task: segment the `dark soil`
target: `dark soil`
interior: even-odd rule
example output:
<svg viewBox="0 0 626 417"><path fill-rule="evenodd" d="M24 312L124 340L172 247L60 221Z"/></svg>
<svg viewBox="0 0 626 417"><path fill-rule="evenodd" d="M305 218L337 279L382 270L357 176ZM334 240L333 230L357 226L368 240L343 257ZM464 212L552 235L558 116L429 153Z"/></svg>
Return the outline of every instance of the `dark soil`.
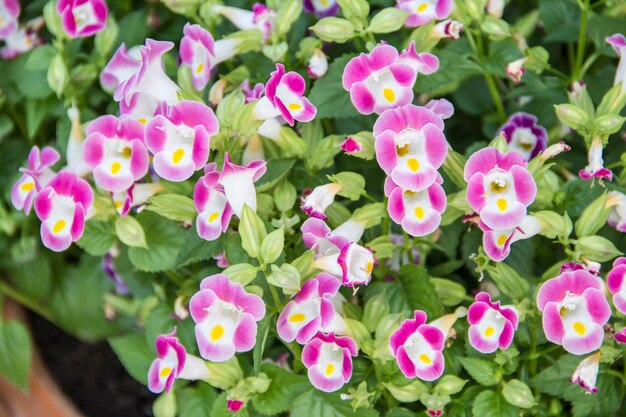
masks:
<svg viewBox="0 0 626 417"><path fill-rule="evenodd" d="M80 341L65 333L41 317L31 314L32 332L43 360L51 375L64 392L87 417L133 417L152 416L151 408L155 397L142 385L129 376L107 343L90 344Z"/></svg>

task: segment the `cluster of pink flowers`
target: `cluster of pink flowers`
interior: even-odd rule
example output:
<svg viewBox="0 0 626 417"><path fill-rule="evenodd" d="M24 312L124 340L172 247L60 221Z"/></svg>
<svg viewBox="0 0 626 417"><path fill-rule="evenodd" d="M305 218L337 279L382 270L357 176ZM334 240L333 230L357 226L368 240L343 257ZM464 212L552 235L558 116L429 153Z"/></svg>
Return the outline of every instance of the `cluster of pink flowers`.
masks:
<svg viewBox="0 0 626 417"><path fill-rule="evenodd" d="M0 57L4 59L10 59L29 51L44 42L37 33L41 28L44 22L41 18L33 20L22 26L19 23L19 17L21 10L20 4L18 0L0 0L0 41L4 41L5 45L0 50Z"/></svg>

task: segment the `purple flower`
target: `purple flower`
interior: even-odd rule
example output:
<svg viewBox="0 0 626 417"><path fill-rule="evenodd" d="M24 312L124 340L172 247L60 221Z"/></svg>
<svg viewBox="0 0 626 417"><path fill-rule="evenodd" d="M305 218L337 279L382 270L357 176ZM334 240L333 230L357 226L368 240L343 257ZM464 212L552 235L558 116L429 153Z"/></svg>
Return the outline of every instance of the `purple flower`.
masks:
<svg viewBox="0 0 626 417"><path fill-rule="evenodd" d="M338 2L335 0L303 0L303 10L308 13L314 13L317 17L321 18L325 17L334 16L339 12L340 8Z"/></svg>
<svg viewBox="0 0 626 417"><path fill-rule="evenodd" d="M534 115L522 112L518 112L509 117L506 123L500 128L500 132L504 133L506 139L510 150L520 152L528 162L529 161L547 148L547 133L545 128L537 124L537 119Z"/></svg>
<svg viewBox="0 0 626 417"><path fill-rule="evenodd" d="M0 39L4 40L12 34L17 31L18 25L18 17L20 13L20 5L18 0L0 0Z"/></svg>
<svg viewBox="0 0 626 417"><path fill-rule="evenodd" d="M613 267L609 272L606 279L608 289L613 295L613 303L617 309L617 310L626 315L626 258L620 257L613 262Z"/></svg>

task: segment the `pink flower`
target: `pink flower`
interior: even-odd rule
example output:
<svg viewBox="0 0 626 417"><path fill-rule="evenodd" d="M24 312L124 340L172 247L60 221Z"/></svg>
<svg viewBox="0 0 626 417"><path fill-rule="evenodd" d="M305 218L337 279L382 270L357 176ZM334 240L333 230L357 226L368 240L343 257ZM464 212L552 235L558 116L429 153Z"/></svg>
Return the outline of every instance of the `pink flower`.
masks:
<svg viewBox="0 0 626 417"><path fill-rule="evenodd" d="M545 128L537 124L537 119L534 115L522 112L518 112L509 117L506 123L499 130L504 134L508 144L509 150L521 153L528 162L533 158L546 149L547 145L547 132Z"/></svg>
<svg viewBox="0 0 626 417"><path fill-rule="evenodd" d="M239 29L244 30L257 29L261 31L264 40L268 40L275 25L276 12L263 4L255 3L253 6L252 11L229 6L215 5L211 6L211 11L215 13L220 14L225 17L235 25Z"/></svg>
<svg viewBox="0 0 626 417"><path fill-rule="evenodd" d="M160 177L172 181L183 181L191 177L195 171L203 168L207 164L210 148L210 137L219 131L219 123L212 110L204 104L196 101L182 101L170 107L163 103L158 107L155 115L148 124L146 130L146 144L148 148L154 155L153 163L155 171Z"/></svg>
<svg viewBox="0 0 626 417"><path fill-rule="evenodd" d="M510 253L511 244L519 240L527 239L537 234L542 229L539 222L534 216L526 215L518 227L502 230L493 230L486 226L483 222L479 222L479 225L483 231L483 246L487 255L494 261L499 262L505 259Z"/></svg>
<svg viewBox="0 0 626 417"><path fill-rule="evenodd" d="M159 393L164 390L168 392L170 391L176 378L180 375L185 365L187 354L184 346L180 344L176 336L176 328L172 333L159 335L156 339L156 349L158 357L151 364L148 374L148 387L151 392L155 393Z"/></svg>
<svg viewBox="0 0 626 417"><path fill-rule="evenodd" d="M475 152L467 161L464 171L464 178L468 182L467 193L467 200L473 210L479 214L482 222L488 227L495 230L502 230L514 228L520 225L526 215L526 208L534 201L537 191L537 187L532 176L526 168L527 163L521 153L513 151L504 154L495 148L489 147Z"/></svg>
<svg viewBox="0 0 626 417"><path fill-rule="evenodd" d="M18 17L20 13L20 5L18 0L0 0L0 39L6 39L10 35L16 31L18 26Z"/></svg>
<svg viewBox="0 0 626 417"><path fill-rule="evenodd" d="M317 112L316 107L303 95L306 87L304 79L301 75L293 71L285 73L284 65L280 64L276 64L276 71L272 72L270 78L265 86L265 96L259 99L255 107L255 114L258 119L263 120L271 119L280 116L292 127L296 121L305 122L313 120Z"/></svg>
<svg viewBox="0 0 626 417"><path fill-rule="evenodd" d="M86 164L93 169L96 184L105 190L113 192L125 191L137 181L147 174L149 163L148 154L144 141L144 126L140 123L127 116L118 117L107 115L98 118L91 122L86 130L87 136L83 148L83 158Z"/></svg>
<svg viewBox="0 0 626 417"><path fill-rule="evenodd" d="M335 309L330 299L336 295L341 284L338 279L331 275L324 273L320 273L314 278L305 281L300 290L293 299L289 301L280 314L277 323L277 331L280 338L287 342L295 340L301 344L305 344L319 331L325 331L332 322L335 315Z"/></svg>
<svg viewBox="0 0 626 417"><path fill-rule="evenodd" d="M326 220L327 217L324 213L327 208L332 204L336 195L341 189L341 185L334 183L324 184L326 185L317 186L311 191L301 197L302 206L300 207L308 216Z"/></svg>
<svg viewBox="0 0 626 417"><path fill-rule="evenodd" d="M83 37L89 37L100 31L105 27L108 14L108 8L105 0L58 0L56 7L57 12L61 15L63 27L68 36L72 38Z"/></svg>
<svg viewBox="0 0 626 417"><path fill-rule="evenodd" d="M195 324L195 333L200 353L203 358L216 362L223 362L233 357L236 352L245 352L251 350L256 342L257 322L265 316L265 305L259 296L245 292L241 284L231 281L226 275L218 274L205 278L200 285L200 291L193 295L190 301L190 312Z"/></svg>
<svg viewBox="0 0 626 417"><path fill-rule="evenodd" d="M585 390L587 394L599 392L596 386L598 374L601 352L599 351L582 360L576 369L570 381L577 384Z"/></svg>
<svg viewBox="0 0 626 417"><path fill-rule="evenodd" d="M342 282L344 286L353 287L356 285L366 285L370 282L374 265L376 261L373 255L373 251L352 242L342 247L336 262L340 266Z"/></svg>
<svg viewBox="0 0 626 417"><path fill-rule="evenodd" d="M606 38L606 42L610 44L613 48L616 53L620 58L614 81L614 85L616 85L622 81L622 91L626 90L626 39L623 34L618 33Z"/></svg>
<svg viewBox="0 0 626 417"><path fill-rule="evenodd" d="M336 15L340 9L338 2L335 0L303 0L303 10L308 13L313 13L320 18L332 16Z"/></svg>
<svg viewBox="0 0 626 417"><path fill-rule="evenodd" d="M210 78L212 66L211 57L215 55L214 42L212 35L198 24L191 25L188 22L183 29L184 36L181 41L180 48L180 57L183 64L190 68L192 80L195 89L202 90L206 87Z"/></svg>
<svg viewBox="0 0 626 417"><path fill-rule="evenodd" d="M541 285L537 295L537 306L543 313L543 327L547 339L556 344L562 345L565 350L573 354L580 355L592 352L601 346L604 336L603 326L607 322L611 315L610 307L603 293L601 280L585 270L565 271L557 277L550 279Z"/></svg>
<svg viewBox="0 0 626 417"><path fill-rule="evenodd" d="M92 189L86 181L77 177L73 172L61 171L55 175L49 183L38 194L34 203L35 212L42 222L41 229L41 236L44 246L57 252L67 249L73 241L79 240L84 231L85 215L91 206L94 197Z"/></svg>
<svg viewBox="0 0 626 417"><path fill-rule="evenodd" d="M410 14L405 23L405 27L417 27L428 23L433 20L441 20L447 18L450 14L454 4L453 0L397 0L397 4L396 7L410 13Z"/></svg>
<svg viewBox="0 0 626 417"><path fill-rule="evenodd" d="M5 46L0 49L0 56L4 59L12 59L31 50L37 46L43 44L43 41L35 31L25 28L19 28L9 34L4 38Z"/></svg>
<svg viewBox="0 0 626 417"><path fill-rule="evenodd" d="M325 53L320 49L314 49L311 57L306 68L307 72L312 79L320 78L325 75L328 69L328 61Z"/></svg>
<svg viewBox="0 0 626 417"><path fill-rule="evenodd" d="M442 331L437 327L426 324L427 316L423 311L417 309L414 313L414 319L407 319L401 325L391 336L389 341L393 356L396 358L399 367L405 377L410 378L417 377L425 381L432 381L438 379L443 373L445 367L444 358L442 352L445 342L445 337Z"/></svg>
<svg viewBox="0 0 626 417"><path fill-rule="evenodd" d="M122 83L126 82L129 78L139 70L141 66L141 61L133 54L128 52L124 43L122 43L118 48L112 57L102 71L100 75L100 81L103 87L108 90L113 91ZM131 47L131 51L137 51L139 50Z"/></svg>
<svg viewBox="0 0 626 417"><path fill-rule="evenodd" d="M433 185L438 177L437 169L443 164L448 152L447 142L443 133L443 122L441 118L426 108L410 104L383 112L374 125L373 132L375 139L376 158L382 169L390 176L394 183L406 190L421 191Z"/></svg>
<svg viewBox="0 0 626 417"><path fill-rule="evenodd" d="M626 258L620 257L614 261L613 268L609 272L606 279L607 281L607 286L609 290L613 295L613 303L617 309L617 310L626 315Z"/></svg>
<svg viewBox="0 0 626 417"><path fill-rule="evenodd" d="M355 153L361 150L361 146L355 139L351 137L348 137L342 142L341 147L342 151L346 152L347 153Z"/></svg>
<svg viewBox="0 0 626 417"><path fill-rule="evenodd" d="M427 53L418 54L415 50L415 45L412 41L408 49L399 54L396 48L387 44L381 44L377 46L368 54L362 53L358 56L351 59L345 67L342 78L342 84L345 90L350 93L351 101L359 112L366 115L373 113L381 114L383 111L411 103L414 97L413 88L418 73L429 74L434 72L438 69L439 61L434 55Z"/></svg>
<svg viewBox="0 0 626 417"><path fill-rule="evenodd" d="M264 93L264 85L261 83L256 83L252 88L249 81L247 79L242 82L241 86L242 90L245 95L245 103L247 104L254 101L258 101L262 97Z"/></svg>
<svg viewBox="0 0 626 417"><path fill-rule="evenodd" d="M619 343L626 344L626 327L619 332L614 335L614 339Z"/></svg>
<svg viewBox="0 0 626 417"><path fill-rule="evenodd" d="M218 181L218 184L222 186L228 202L236 216L240 218L245 204L256 212L256 192L254 183L266 173L266 162L261 160L256 160L251 162L245 166L236 165L230 161L229 153L225 153L224 158L224 166Z"/></svg>
<svg viewBox="0 0 626 417"><path fill-rule="evenodd" d="M446 99L442 98L440 99L433 99L428 102L424 105L425 108L430 110L436 115L442 119L447 119L451 117L454 113L454 105Z"/></svg>
<svg viewBox="0 0 626 417"><path fill-rule="evenodd" d="M611 170L604 167L603 152L603 146L602 139L598 136L593 138L588 154L588 165L583 169L579 171L579 177L585 180L590 180L597 178L601 181L605 179L611 182L613 174Z"/></svg>
<svg viewBox="0 0 626 417"><path fill-rule="evenodd" d="M458 40L463 29L463 24L457 20L447 19L436 24L433 28L432 33L434 37L439 38L449 38L453 40Z"/></svg>
<svg viewBox="0 0 626 417"><path fill-rule="evenodd" d="M27 161L28 168L19 168L23 174L17 182L13 185L11 193L11 200L14 207L19 210L24 210L25 214L29 214L34 200L38 192L48 184L53 177L55 173L49 168L53 165L60 159L60 154L53 148L45 146L41 152L37 146L33 146L29 154Z"/></svg>
<svg viewBox="0 0 626 417"><path fill-rule="evenodd" d="M227 230L232 214L232 210L228 202L222 186L218 184L220 172L216 170L216 164L212 163L205 167L205 175L197 181L194 191L194 205L198 214L196 221L196 227L199 236L209 241L217 239L221 234Z"/></svg>
<svg viewBox="0 0 626 417"><path fill-rule="evenodd" d="M424 236L434 232L439 226L441 222L441 217L445 209L447 203L447 199L444 191L440 184L443 180L439 179L427 188L419 191L408 190L398 186L388 177L385 185L389 198L387 207L390 218L412 236Z"/></svg>
<svg viewBox="0 0 626 417"><path fill-rule="evenodd" d="M227 399L227 407L229 411L233 413L238 411L242 408L245 403L244 401L240 400Z"/></svg>
<svg viewBox="0 0 626 417"><path fill-rule="evenodd" d="M526 71L524 67L529 58L528 57L524 57L517 60L511 62L506 66L505 71L507 75L515 84L519 84L521 81L521 79L525 72Z"/></svg>
<svg viewBox="0 0 626 417"><path fill-rule="evenodd" d="M136 183L126 190L110 193L112 199L116 210L119 215L123 217L129 213L131 208L139 206L146 203L148 199L163 189L163 185L158 183Z"/></svg>
<svg viewBox="0 0 626 417"><path fill-rule="evenodd" d="M320 258L332 255L338 256L341 249L346 245L352 242L358 242L364 233L364 228L362 224L352 220L348 220L332 231L323 220L316 218L309 218L301 226L302 237L303 241L307 248L316 250L316 258Z"/></svg>
<svg viewBox="0 0 626 417"><path fill-rule="evenodd" d="M517 329L518 323L518 314L514 308L501 306L499 302L492 302L489 294L485 292L481 292L476 295L474 303L469 307L467 317L470 325L469 332L469 342L474 348L482 353L493 353L499 348L504 349L508 349L513 339L514 333Z"/></svg>
<svg viewBox="0 0 626 417"><path fill-rule="evenodd" d="M304 365L308 370L308 376L311 383L315 388L325 392L332 392L340 389L343 385L349 381L352 375L352 356L357 356L358 352L358 348L356 344L350 337L344 336L336 336L332 333L327 334L319 333L307 343L302 352L302 361Z"/></svg>
<svg viewBox="0 0 626 417"><path fill-rule="evenodd" d="M610 205L611 209L607 221L609 225L617 230L622 232L626 232L626 195L618 191L610 191L608 194L607 205Z"/></svg>

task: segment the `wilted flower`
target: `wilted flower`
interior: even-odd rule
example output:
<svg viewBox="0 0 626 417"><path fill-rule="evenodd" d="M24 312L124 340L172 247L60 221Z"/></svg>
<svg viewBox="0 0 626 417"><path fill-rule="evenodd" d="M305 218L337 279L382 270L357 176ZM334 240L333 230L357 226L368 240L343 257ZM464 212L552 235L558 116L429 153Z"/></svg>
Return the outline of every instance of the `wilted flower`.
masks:
<svg viewBox="0 0 626 417"><path fill-rule="evenodd" d="M467 315L468 321L470 325L469 332L469 342L474 348L482 353L490 353L495 352L498 348L507 349L512 342L514 333L517 329L518 323L518 315L514 308L507 306L500 306L500 302L492 302L489 294L485 292L481 292L476 295L474 303L469 307Z"/></svg>
<svg viewBox="0 0 626 417"><path fill-rule="evenodd" d="M603 146L602 139L598 136L593 138L588 154L588 165L579 171L579 175L582 179L591 180L597 178L601 181L605 179L611 182L613 174L611 170L604 167L603 152Z"/></svg>
<svg viewBox="0 0 626 417"><path fill-rule="evenodd" d="M509 117L506 123L500 128L500 132L504 134L508 144L509 150L521 153L527 161L528 161L546 149L547 143L547 132L545 128L537 124L537 117L531 114L522 112L518 112Z"/></svg>
<svg viewBox="0 0 626 417"><path fill-rule="evenodd" d="M108 14L108 8L105 0L58 0L56 7L57 13L61 16L63 27L68 36L73 38L82 37L88 37L93 35L101 30L105 27Z"/></svg>
<svg viewBox="0 0 626 417"><path fill-rule="evenodd" d="M214 240L227 230L229 224L232 216L232 210L228 202L222 186L217 183L221 174L216 168L216 164L212 163L206 166L204 170L205 175L198 180L194 189L194 205L198 214L196 221L196 227L199 236L207 240Z"/></svg>
<svg viewBox="0 0 626 417"><path fill-rule="evenodd" d="M53 177L55 173L49 168L61 159L59 154L53 147L45 147L40 151L37 146L33 146L29 154L27 161L28 168L19 168L23 174L17 182L13 185L11 193L11 200L14 207L19 210L24 210L25 214L29 214L34 200L38 192L48 184Z"/></svg>
<svg viewBox="0 0 626 417"><path fill-rule="evenodd" d="M339 5L337 0L303 0L303 10L308 13L315 13L317 17L324 17L333 16L337 14L340 9Z"/></svg>
<svg viewBox="0 0 626 417"><path fill-rule="evenodd" d="M308 370L308 376L311 383L314 387L322 391L328 392L332 392L341 388L345 383L349 381L352 375L352 356L357 356L358 352L358 348L356 344L350 337L344 336L336 336L332 333L327 334L319 333L307 343L302 352L302 361L304 365Z"/></svg>
<svg viewBox="0 0 626 417"><path fill-rule="evenodd" d="M576 369L570 381L577 384L586 390L586 394L595 393L598 391L596 384L598 375L601 352L599 351L582 360Z"/></svg>
<svg viewBox="0 0 626 417"><path fill-rule="evenodd" d="M396 7L410 13L405 22L405 27L414 27L421 26L433 20L441 20L447 18L450 14L453 8L454 4L453 0L396 0L397 4Z"/></svg>

